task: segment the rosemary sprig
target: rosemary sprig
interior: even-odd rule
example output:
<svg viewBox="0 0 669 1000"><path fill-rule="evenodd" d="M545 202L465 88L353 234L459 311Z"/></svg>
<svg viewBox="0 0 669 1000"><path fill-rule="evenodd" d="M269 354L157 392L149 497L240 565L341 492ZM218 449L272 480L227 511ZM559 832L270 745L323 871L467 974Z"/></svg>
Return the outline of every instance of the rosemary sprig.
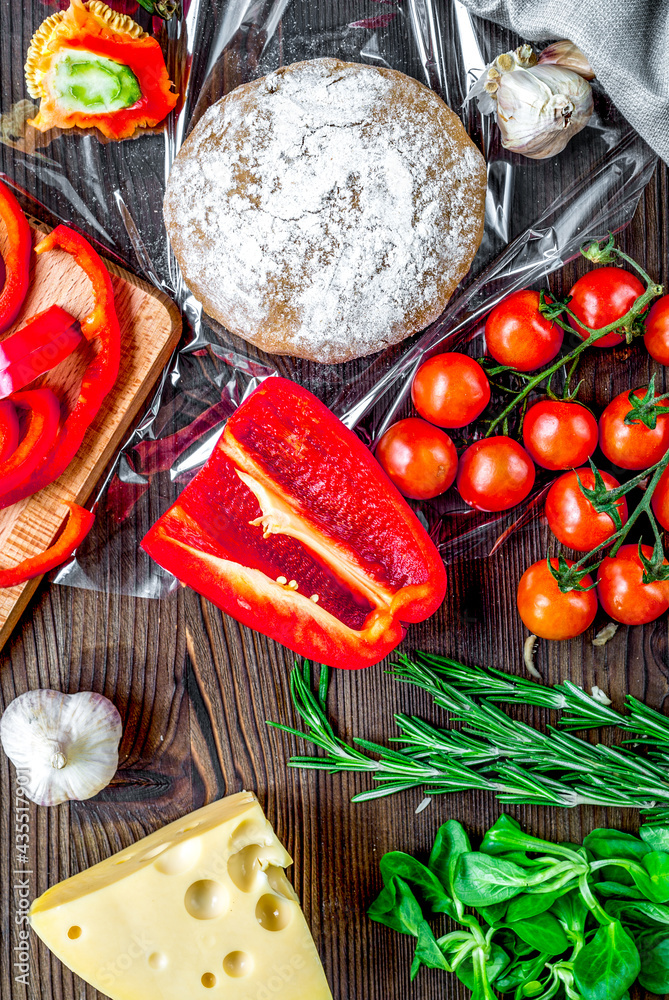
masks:
<svg viewBox="0 0 669 1000"><path fill-rule="evenodd" d="M353 801L363 801L423 786L427 794L444 794L475 789L491 791L500 802L571 807L582 804L641 809L657 822L669 818L669 720L631 697L626 702L630 715L621 715L568 681L551 688L492 669L465 666L446 657L420 653L413 659L403 656L391 672L395 679L422 688L448 713L450 728L439 728L416 717L396 714L399 735L388 740L401 748L388 747L357 737L351 746L336 735L326 716L327 673L321 673L318 694L314 693L311 668L307 663L291 672L291 693L295 708L306 725L306 731L273 722L267 724L312 743L325 752L323 756L291 758L289 766L338 772L352 771L371 773L376 786L353 797ZM550 726L543 732L504 713L495 702L538 706L559 711L562 731ZM572 734L571 730L614 726L629 734L628 743L641 744L648 753L640 754L625 745L610 747L591 743Z"/></svg>

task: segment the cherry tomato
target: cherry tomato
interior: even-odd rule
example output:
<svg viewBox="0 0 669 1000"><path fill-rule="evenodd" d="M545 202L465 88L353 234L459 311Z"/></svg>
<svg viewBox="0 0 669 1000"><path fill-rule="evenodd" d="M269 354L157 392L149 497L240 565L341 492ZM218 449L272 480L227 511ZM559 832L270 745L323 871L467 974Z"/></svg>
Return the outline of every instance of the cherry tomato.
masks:
<svg viewBox="0 0 669 1000"><path fill-rule="evenodd" d="M377 459L390 479L405 496L415 499L430 499L446 491L454 481L458 463L456 450L451 440L445 432L418 418L413 417L404 419L392 425L379 440L375 453Z"/></svg>
<svg viewBox="0 0 669 1000"><path fill-rule="evenodd" d="M450 428L463 427L478 417L488 404L491 394L489 382L484 370L476 360L457 351L434 356L421 365L413 381L411 393L415 408L423 418L441 427Z"/></svg>
<svg viewBox="0 0 669 1000"><path fill-rule="evenodd" d="M527 452L514 440L506 436L496 436L480 440L469 446L460 458L457 477L457 487L464 502L478 510L493 512L509 509L523 500L530 492L535 480L535 467Z"/></svg>
<svg viewBox="0 0 669 1000"><path fill-rule="evenodd" d="M513 367L522 372L530 371L548 364L558 353L562 345L564 333L561 327L543 317L539 311L539 292L525 289L517 291L508 296L494 308L488 317L485 328L487 351L499 363Z"/></svg>
<svg viewBox="0 0 669 1000"><path fill-rule="evenodd" d="M595 450L598 440L598 427L595 418L589 410L578 403L548 399L535 404L528 410L523 423L523 442L526 449L537 464L552 471L574 468L584 463Z"/></svg>
<svg viewBox="0 0 669 1000"><path fill-rule="evenodd" d="M669 530L669 469L665 469L661 476L653 493L651 504L655 516L660 524L665 530Z"/></svg>
<svg viewBox="0 0 669 1000"><path fill-rule="evenodd" d="M594 590L572 590L562 594L557 582L549 570L546 559L542 559L530 566L521 577L517 593L517 606L521 619L531 632L541 638L563 640L578 636L592 624L597 611L597 599ZM590 576L586 575L581 582L582 586L589 587L593 582ZM559 560L551 558L551 565L557 568ZM572 566L573 562L567 560L567 565Z"/></svg>
<svg viewBox="0 0 669 1000"><path fill-rule="evenodd" d="M644 624L653 621L669 609L669 581L659 581L648 584L642 583L643 567L639 557L636 543L621 546L616 556L605 558L600 566L598 574L598 596L603 608L610 617L623 624L630 625ZM642 546L644 557L650 558L653 550L650 546ZM665 558L664 565L668 564Z"/></svg>
<svg viewBox="0 0 669 1000"><path fill-rule="evenodd" d="M646 319L646 331L644 335L644 344L649 353L655 360L664 365L669 365L669 295L665 295L656 301L651 308Z"/></svg>
<svg viewBox="0 0 669 1000"><path fill-rule="evenodd" d="M547 495L545 505L545 511L549 526L555 537L563 544L576 551L587 552L598 546L613 534L616 529L615 524L609 514L597 511L581 491L578 479L588 489L594 488L595 480L593 472L588 468L581 468L561 476L553 482ZM616 505L623 525L627 522L628 515L626 497L621 497ZM600 473L607 489L612 489L621 485L614 477L605 472Z"/></svg>
<svg viewBox="0 0 669 1000"><path fill-rule="evenodd" d="M599 420L599 436L601 450L610 461L621 468L631 470L643 470L660 461L669 447L669 414L658 414L655 429L650 429L640 419L630 424L625 424L625 417L633 408L629 401L630 392L625 391L613 399L604 410ZM633 391L635 396L643 398L647 390L645 386ZM657 400L654 405L660 407L666 405L666 400Z"/></svg>
<svg viewBox="0 0 669 1000"><path fill-rule="evenodd" d="M580 322L593 329L598 329L616 321L626 314L639 296L646 290L640 280L632 274L618 267L606 266L593 269L577 280L570 292L571 300L568 306ZM603 348L616 346L624 342L624 337L612 332L595 342L594 346ZM570 317L569 322L577 334L584 340L591 336L586 330Z"/></svg>

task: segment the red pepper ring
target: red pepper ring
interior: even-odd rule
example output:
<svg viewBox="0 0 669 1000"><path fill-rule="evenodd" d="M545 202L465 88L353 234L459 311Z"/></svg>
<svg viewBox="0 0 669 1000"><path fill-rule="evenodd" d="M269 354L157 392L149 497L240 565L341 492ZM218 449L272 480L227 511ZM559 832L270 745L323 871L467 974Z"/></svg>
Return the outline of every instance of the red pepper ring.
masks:
<svg viewBox="0 0 669 1000"><path fill-rule="evenodd" d="M0 341L0 400L20 390L46 372L56 367L76 349L83 339L77 328L77 321L61 307L54 305L31 318L24 327Z"/></svg>
<svg viewBox="0 0 669 1000"><path fill-rule="evenodd" d="M0 509L37 492L60 477L79 450L87 430L114 386L118 373L120 361L120 329L114 305L114 295L109 274L103 262L84 237L66 226L59 225L34 248L40 254L57 246L71 254L92 281L95 303L92 312L81 321L81 329L88 341L98 337L100 349L84 374L78 399L66 420L54 447L27 481L8 492L0 489Z"/></svg>
<svg viewBox="0 0 669 1000"><path fill-rule="evenodd" d="M63 531L56 542L39 555L27 558L13 567L4 570L0 569L0 588L7 588L19 585L35 577L40 576L62 564L82 542L89 532L95 520L94 514L76 503L65 502L70 511L68 520Z"/></svg>
<svg viewBox="0 0 669 1000"><path fill-rule="evenodd" d="M101 258L86 239L76 231L60 224L35 245L35 254L41 254L58 247L71 255L85 272L92 282L95 302L92 312L80 321L81 330L88 341L98 336L115 320L118 332L118 322L115 310L113 290L109 273Z"/></svg>
<svg viewBox="0 0 669 1000"><path fill-rule="evenodd" d="M0 465L6 461L13 453L17 448L19 440L19 422L15 407L10 400L0 400Z"/></svg>
<svg viewBox="0 0 669 1000"><path fill-rule="evenodd" d="M7 186L0 181L0 218L6 227L9 244L8 249L4 257L5 271L5 278L0 295L0 332L6 330L15 320L22 306L28 291L32 245L32 233L26 218L16 198Z"/></svg>
<svg viewBox="0 0 669 1000"><path fill-rule="evenodd" d="M37 467L51 451L57 438L61 412L60 401L50 389L44 387L15 394L11 399L14 405L28 410L28 426L23 438L10 456L0 464L0 507L8 506L4 499L9 492L27 487L25 495L30 495L34 492L30 485L32 475Z"/></svg>

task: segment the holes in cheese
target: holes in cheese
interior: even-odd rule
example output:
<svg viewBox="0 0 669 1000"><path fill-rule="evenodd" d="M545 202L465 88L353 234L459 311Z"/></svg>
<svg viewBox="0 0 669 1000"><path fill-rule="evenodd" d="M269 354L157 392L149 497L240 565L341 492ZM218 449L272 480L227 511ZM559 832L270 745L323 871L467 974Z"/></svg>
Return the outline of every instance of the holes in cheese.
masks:
<svg viewBox="0 0 669 1000"><path fill-rule="evenodd" d="M201 979L202 985L206 988L213 988L216 984L216 978L214 974L209 972L207 972L202 975Z"/></svg>
<svg viewBox="0 0 669 1000"><path fill-rule="evenodd" d="M261 868L260 855L262 847L256 844L251 844L230 857L228 864L228 873L233 883L242 891L246 893L251 892L254 887Z"/></svg>
<svg viewBox="0 0 669 1000"><path fill-rule="evenodd" d="M72 940L76 940L81 936L82 932L81 927L74 925L69 928L67 933L69 938Z"/></svg>
<svg viewBox="0 0 669 1000"><path fill-rule="evenodd" d="M255 910L256 920L265 930L276 932L283 930L288 926L292 913L292 907L282 899L275 895L268 893L262 895L258 901Z"/></svg>
<svg viewBox="0 0 669 1000"><path fill-rule="evenodd" d="M228 894L220 883L209 879L202 879L191 884L185 893L184 904L186 909L190 916L200 920L209 920L221 916L228 904Z"/></svg>
<svg viewBox="0 0 669 1000"><path fill-rule="evenodd" d="M266 870L266 874L270 887L279 895L294 901L298 901L298 897L292 885L289 881L283 868L271 864Z"/></svg>
<svg viewBox="0 0 669 1000"><path fill-rule="evenodd" d="M226 974L233 978L240 978L249 975L253 970L253 959L249 954L238 950L229 953L223 960L223 968Z"/></svg>
<svg viewBox="0 0 669 1000"><path fill-rule="evenodd" d="M216 802L165 827L117 855L52 887L31 906L30 921L34 930L70 968L102 994L115 1000L304 1000L332 1000L307 924L282 870L292 862L252 794L245 791ZM69 928L80 928L80 938L67 937Z"/></svg>
<svg viewBox="0 0 669 1000"><path fill-rule="evenodd" d="M258 844L266 839L268 823L262 825L255 819L246 819L236 827L230 838L230 850L234 852L239 850L250 843Z"/></svg>
<svg viewBox="0 0 669 1000"><path fill-rule="evenodd" d="M140 857L139 861L147 861L152 860L167 850L172 846L170 842L153 848Z"/></svg>
<svg viewBox="0 0 669 1000"><path fill-rule="evenodd" d="M187 872L196 864L200 857L202 846L201 840L195 837L174 845L168 845L168 849L158 854L153 865L159 873L171 876L181 875Z"/></svg>

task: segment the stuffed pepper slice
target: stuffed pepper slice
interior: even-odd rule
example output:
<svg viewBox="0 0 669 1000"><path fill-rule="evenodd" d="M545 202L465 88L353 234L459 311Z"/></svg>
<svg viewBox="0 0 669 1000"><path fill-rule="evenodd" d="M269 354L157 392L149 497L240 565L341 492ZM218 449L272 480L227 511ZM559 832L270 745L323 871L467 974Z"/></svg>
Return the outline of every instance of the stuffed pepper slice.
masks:
<svg viewBox="0 0 669 1000"><path fill-rule="evenodd" d="M112 10L99 0L71 0L70 7L47 18L32 38L26 61L26 78L29 94L41 100L38 116L29 123L42 132L52 128L98 128L107 138L120 139L131 137L138 128L157 126L175 106L178 95L171 92L171 85L159 43L129 17Z"/></svg>
<svg viewBox="0 0 669 1000"><path fill-rule="evenodd" d="M447 577L443 563L426 531L365 446L310 392L286 379L271 376L255 390L228 421L209 461L144 538L141 546L160 565L241 622L286 645L299 654L329 665L354 669L374 664L387 655L404 637L406 624L426 619L442 604Z"/></svg>

